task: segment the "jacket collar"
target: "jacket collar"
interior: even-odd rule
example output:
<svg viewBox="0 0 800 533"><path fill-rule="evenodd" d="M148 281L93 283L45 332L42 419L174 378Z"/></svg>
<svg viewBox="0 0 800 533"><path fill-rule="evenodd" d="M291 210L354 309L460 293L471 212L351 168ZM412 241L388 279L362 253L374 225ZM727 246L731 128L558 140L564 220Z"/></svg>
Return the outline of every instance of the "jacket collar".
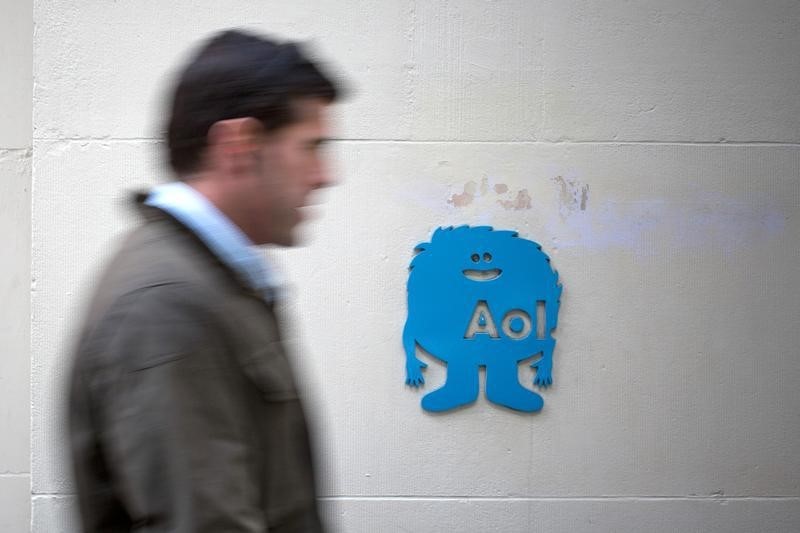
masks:
<svg viewBox="0 0 800 533"><path fill-rule="evenodd" d="M153 208L167 215L189 231L224 265L235 274L237 278L246 288L256 292L259 296L268 301L274 300L278 292L274 274L268 265L245 234L204 196L188 184L181 182L172 182L157 186L148 193L137 194L137 201L145 207Z"/></svg>

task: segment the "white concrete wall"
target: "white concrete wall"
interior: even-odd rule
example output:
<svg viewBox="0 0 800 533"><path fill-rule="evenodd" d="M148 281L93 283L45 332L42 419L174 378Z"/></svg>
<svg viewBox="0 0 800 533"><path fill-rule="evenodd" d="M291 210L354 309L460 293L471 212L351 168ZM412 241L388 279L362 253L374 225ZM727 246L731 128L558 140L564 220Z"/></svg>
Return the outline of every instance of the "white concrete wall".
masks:
<svg viewBox="0 0 800 533"><path fill-rule="evenodd" d="M28 531L30 527L30 502L31 486L30 462L30 333L31 187L31 134L33 10L32 2L1 0L0 5L0 241L2 248L0 255L0 432L0 531L10 533Z"/></svg>
<svg viewBox="0 0 800 533"><path fill-rule="evenodd" d="M200 2L39 0L35 3L33 161L33 529L39 533L77 530L60 421L67 348L89 285L113 238L132 223L120 205L126 190L165 178L158 138L165 76L183 60L190 44L220 27L244 26L291 38L312 38L320 54L342 67L357 93L339 112L339 140L331 148L342 184L328 193L323 217L308 225L308 246L269 254L291 280L292 337L321 437L321 479L326 520L343 532L626 531L780 532L800 530L800 364L800 40L800 5L795 2L660 2L498 1ZM496 408L481 399L471 408L435 417L421 411L419 393L404 388L401 331L405 316L405 284L412 247L438 226L465 223L511 228L544 244L565 284L552 389L545 393L545 410L534 417ZM428 387L443 380L444 368L430 360Z"/></svg>

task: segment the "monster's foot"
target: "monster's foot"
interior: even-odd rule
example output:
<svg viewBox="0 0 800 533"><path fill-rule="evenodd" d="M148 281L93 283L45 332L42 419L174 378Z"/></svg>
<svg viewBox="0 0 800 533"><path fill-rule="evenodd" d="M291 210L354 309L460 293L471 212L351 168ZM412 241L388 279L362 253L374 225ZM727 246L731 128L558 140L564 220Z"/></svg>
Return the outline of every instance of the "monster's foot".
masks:
<svg viewBox="0 0 800 533"><path fill-rule="evenodd" d="M522 386L519 382L517 374L517 365L511 361L497 361L491 365L487 365L486 384L486 396L489 401L517 410L527 412L533 412L541 410L544 402L540 395Z"/></svg>
<svg viewBox="0 0 800 533"><path fill-rule="evenodd" d="M472 402L476 400L479 392L478 375L478 367L470 362L450 359L447 366L447 377L444 386L424 396L421 402L423 409L436 412L449 410Z"/></svg>
<svg viewBox="0 0 800 533"><path fill-rule="evenodd" d="M448 410L474 402L477 398L477 388L455 386L446 384L445 386L426 395L422 399L421 404L423 408L428 411L439 412Z"/></svg>
<svg viewBox="0 0 800 533"><path fill-rule="evenodd" d="M544 402L540 395L520 386L502 390L494 390L490 392L487 387L487 399L492 402L516 410L527 412L535 412L541 410Z"/></svg>

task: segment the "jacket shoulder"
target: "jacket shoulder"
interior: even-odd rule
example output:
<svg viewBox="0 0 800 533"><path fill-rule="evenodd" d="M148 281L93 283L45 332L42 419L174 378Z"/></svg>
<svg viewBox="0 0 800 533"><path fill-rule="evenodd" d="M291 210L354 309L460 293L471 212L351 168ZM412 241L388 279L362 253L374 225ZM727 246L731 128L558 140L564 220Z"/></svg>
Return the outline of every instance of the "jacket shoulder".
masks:
<svg viewBox="0 0 800 533"><path fill-rule="evenodd" d="M236 288L235 281L217 258L188 230L171 221L165 220L148 221L135 229L124 238L98 278L88 311L88 317L90 321L106 312L114 302L125 295L136 293L148 288L162 286L193 287L196 298L217 299L219 291Z"/></svg>

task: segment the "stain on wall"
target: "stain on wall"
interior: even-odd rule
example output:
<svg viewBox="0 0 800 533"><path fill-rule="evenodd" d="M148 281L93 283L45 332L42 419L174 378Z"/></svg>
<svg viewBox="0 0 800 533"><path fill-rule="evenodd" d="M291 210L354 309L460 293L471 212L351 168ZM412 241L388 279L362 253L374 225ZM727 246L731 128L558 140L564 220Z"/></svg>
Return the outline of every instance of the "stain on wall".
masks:
<svg viewBox="0 0 800 533"><path fill-rule="evenodd" d="M589 198L589 185L581 183L577 178L559 176L550 179L556 184L558 191L559 211L563 219L567 217L578 210L585 211L587 207Z"/></svg>
<svg viewBox="0 0 800 533"><path fill-rule="evenodd" d="M513 199L502 199L497 201L500 206L507 210L517 210L530 209L532 205L531 202L531 197L527 189L520 189Z"/></svg>
<svg viewBox="0 0 800 533"><path fill-rule="evenodd" d="M464 207L472 203L478 187L474 181L469 181L464 184L463 190L460 194L455 192L448 200L447 203L451 204L456 207Z"/></svg>
<svg viewBox="0 0 800 533"><path fill-rule="evenodd" d="M466 182L463 186L462 192L452 194L446 202L456 207L465 207L473 203L476 198L487 196L491 190L495 195L501 197L495 200L499 206L507 210L522 210L531 209L532 205L532 197L527 189L512 190L506 183L495 183L490 188L489 177L483 177L479 183L472 180Z"/></svg>

